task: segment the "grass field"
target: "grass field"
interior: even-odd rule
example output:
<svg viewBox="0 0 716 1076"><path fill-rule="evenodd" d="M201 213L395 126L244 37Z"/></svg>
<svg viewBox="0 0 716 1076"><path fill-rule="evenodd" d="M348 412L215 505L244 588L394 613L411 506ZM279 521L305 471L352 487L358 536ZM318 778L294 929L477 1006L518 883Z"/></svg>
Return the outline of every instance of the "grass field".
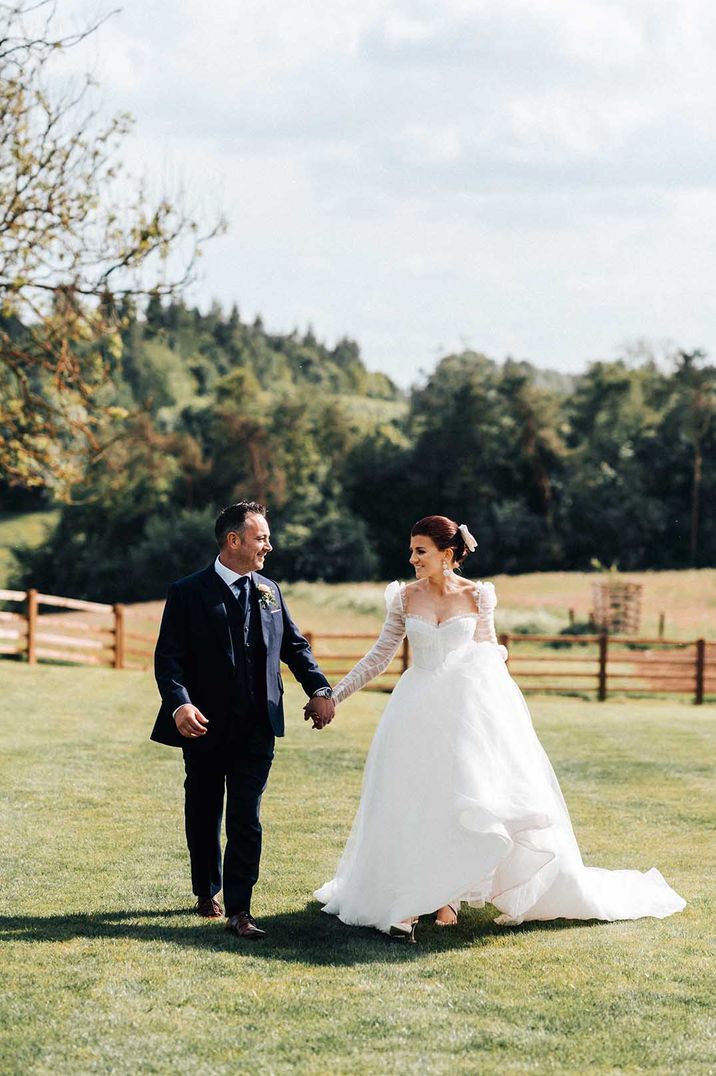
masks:
<svg viewBox="0 0 716 1076"><path fill-rule="evenodd" d="M254 908L271 935L251 948L191 914L181 822L181 765L178 753L146 741L155 706L154 686L146 674L1 663L5 747L1 757L2 835L0 1070L4 1073L227 1073L710 1073L716 1071L714 913L716 789L713 777L716 728L712 709L664 703L602 704L533 699L536 726L560 776L586 862L610 867L658 865L689 902L685 912L664 921L605 924L554 923L502 930L493 925L494 909L466 910L454 932L421 923L418 946L406 946L370 931L350 929L321 913L310 892L329 877L349 827L359 792L363 759L385 697L363 693L345 705L328 731L313 733L299 718L299 691L288 687L289 733L279 748L264 806L265 856Z"/></svg>

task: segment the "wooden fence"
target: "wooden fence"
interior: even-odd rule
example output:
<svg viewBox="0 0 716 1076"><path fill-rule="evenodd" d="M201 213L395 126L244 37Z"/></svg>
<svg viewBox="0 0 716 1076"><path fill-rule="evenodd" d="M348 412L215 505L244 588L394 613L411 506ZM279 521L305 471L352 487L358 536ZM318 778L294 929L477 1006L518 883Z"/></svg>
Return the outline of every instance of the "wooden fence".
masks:
<svg viewBox="0 0 716 1076"><path fill-rule="evenodd" d="M590 694L603 701L610 694L643 696L669 694L690 695L697 704L716 699L716 642L606 635L513 635L500 635L500 641L510 650L509 670L523 691ZM0 655L22 656L31 664L44 660L127 669L150 669L158 625L156 616L149 617L141 607L105 604L26 591L0 590L0 603L12 608L0 612ZM375 639L375 633L306 633L315 655L329 679L335 682L363 655ZM410 663L410 649L406 639L386 672L370 684L376 690L390 690ZM11 607L23 606L20 612Z"/></svg>
<svg viewBox="0 0 716 1076"><path fill-rule="evenodd" d="M572 635L501 634L499 640L509 651L508 667L513 678L526 693L591 694L603 702L609 694L630 695L678 694L692 696L695 703L716 700L716 642L612 636L606 634ZM334 681L348 671L370 644L359 654L353 640L375 641L375 634L307 633L315 656L327 676ZM410 649L405 639L400 651L385 674L370 685L380 690L390 690L410 663Z"/></svg>
<svg viewBox="0 0 716 1076"><path fill-rule="evenodd" d="M0 612L0 655L24 656L29 664L47 660L117 668L145 668L152 655L156 634L139 633L132 631L127 615L131 608L118 603L113 605L45 594L32 589L27 591L0 590L0 604L25 606L21 612L12 608Z"/></svg>
<svg viewBox="0 0 716 1076"><path fill-rule="evenodd" d="M524 691L553 692L587 692L603 702L609 694L632 695L669 694L692 695L696 705L716 698L716 644L703 639L689 640L624 636L611 636L603 633L591 635L500 635L500 642L508 648L510 673Z"/></svg>

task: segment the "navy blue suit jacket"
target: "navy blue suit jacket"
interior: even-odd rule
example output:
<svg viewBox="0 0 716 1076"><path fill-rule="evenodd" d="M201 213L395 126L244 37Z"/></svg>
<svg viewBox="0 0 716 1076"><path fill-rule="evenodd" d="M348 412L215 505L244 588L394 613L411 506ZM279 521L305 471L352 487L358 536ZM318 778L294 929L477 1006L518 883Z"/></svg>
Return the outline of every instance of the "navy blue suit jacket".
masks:
<svg viewBox="0 0 716 1076"><path fill-rule="evenodd" d="M226 603L230 598L212 563L209 567L172 584L169 589L155 651L155 675L162 702L151 736L152 740L171 746L201 749L218 741L242 700L238 695L238 684ZM268 720L276 736L284 736L283 685L279 663L285 662L308 696L329 684L314 659L309 645L291 618L277 583L257 573L252 573L254 585L263 584L273 591L275 602L269 609L259 604L261 630L265 651L266 704ZM192 703L210 721L206 735L191 740L178 733L172 714L183 703Z"/></svg>

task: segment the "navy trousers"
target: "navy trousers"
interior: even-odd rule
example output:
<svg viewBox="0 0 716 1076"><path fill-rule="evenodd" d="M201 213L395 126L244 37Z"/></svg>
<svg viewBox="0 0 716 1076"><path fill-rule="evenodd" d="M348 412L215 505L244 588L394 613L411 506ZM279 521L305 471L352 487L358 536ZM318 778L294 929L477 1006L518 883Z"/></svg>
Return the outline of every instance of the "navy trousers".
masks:
<svg viewBox="0 0 716 1076"><path fill-rule="evenodd" d="M227 916L251 910L252 890L259 876L262 836L260 817L261 798L267 783L274 752L274 738L266 728L260 727L249 734L223 743L210 750L195 751L184 749L185 779L185 826L191 866L192 890L197 897L214 896L223 888L225 912ZM226 799L226 846L222 864L221 831Z"/></svg>

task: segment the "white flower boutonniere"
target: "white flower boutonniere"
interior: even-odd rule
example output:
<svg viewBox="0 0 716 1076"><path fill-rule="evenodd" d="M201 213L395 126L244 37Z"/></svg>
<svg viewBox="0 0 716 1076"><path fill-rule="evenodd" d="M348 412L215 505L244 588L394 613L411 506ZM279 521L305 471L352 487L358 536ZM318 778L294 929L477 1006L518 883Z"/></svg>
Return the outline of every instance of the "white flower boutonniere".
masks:
<svg viewBox="0 0 716 1076"><path fill-rule="evenodd" d="M278 608L278 603L275 593L271 587L266 584L260 583L262 584L257 584L258 600L262 608L267 609Z"/></svg>

